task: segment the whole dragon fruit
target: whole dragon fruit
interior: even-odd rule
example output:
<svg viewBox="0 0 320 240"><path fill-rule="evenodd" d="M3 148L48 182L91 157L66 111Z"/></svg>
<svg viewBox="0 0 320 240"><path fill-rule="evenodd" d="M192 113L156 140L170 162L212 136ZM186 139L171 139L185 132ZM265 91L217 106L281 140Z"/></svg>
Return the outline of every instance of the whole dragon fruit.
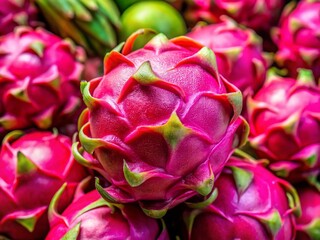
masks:
<svg viewBox="0 0 320 240"><path fill-rule="evenodd" d="M4 0L6 1L1 1L0 8L0 35L4 35L9 33L13 31L15 27L22 25L31 26L35 26L36 24L37 14L37 10L33 2L33 0Z"/></svg>
<svg viewBox="0 0 320 240"><path fill-rule="evenodd" d="M312 69L315 78L319 83L320 73L320 13L320 1L309 0L305 0L298 3L296 7L292 4L288 4L281 18L280 24L279 28L275 30L275 42L277 43L279 50L276 54L275 58L277 62L281 67L285 67L289 70L290 76L295 77L298 75L297 68L303 68Z"/></svg>
<svg viewBox="0 0 320 240"><path fill-rule="evenodd" d="M232 18L237 22L244 25L257 31L269 31L270 27L274 25L281 12L282 7L285 1L281 0L232 0L234 1L226 0L187 0L188 6L185 16L191 25L195 23L200 20L203 20L210 23L219 22L219 18L224 15L228 16Z"/></svg>
<svg viewBox="0 0 320 240"><path fill-rule="evenodd" d="M297 79L285 78L272 74L269 77L266 83L254 97L248 99L248 118L250 126L250 142L252 147L257 150L259 155L270 160L270 168L276 172L279 176L286 177L291 181L299 181L306 178L311 181L317 178L320 172L320 89L316 87L310 70L301 70Z"/></svg>
<svg viewBox="0 0 320 240"><path fill-rule="evenodd" d="M1 204L0 213L0 236L4 236L14 240L43 239L49 230L49 225L47 217L47 212L50 201L54 195L65 182L66 184L66 191L62 198L59 208L63 209L72 201L80 182L87 176L86 170L74 160L71 151L71 140L67 137L56 133L36 131L24 134L22 131L13 131L6 136L3 142L0 154L0 200Z"/></svg>
<svg viewBox="0 0 320 240"><path fill-rule="evenodd" d="M208 239L217 239L221 240L238 239L280 240L287 239L294 239L295 234L294 217L294 213L299 214L300 208L297 194L293 187L287 182L275 176L259 163L231 157L223 171L215 183L218 193L217 198L208 207L201 209L196 209L188 208L184 209L183 216L187 237L184 239L203 239L203 235Z"/></svg>
<svg viewBox="0 0 320 240"><path fill-rule="evenodd" d="M87 53L93 56L103 56L110 50L117 45L117 33L121 26L119 10L113 0L95 0L85 1L65 0L61 1L43 0L34 0L47 22L50 28L50 30L64 38L69 38L86 49Z"/></svg>
<svg viewBox="0 0 320 240"><path fill-rule="evenodd" d="M186 35L212 49L216 56L218 69L223 76L241 90L244 96L252 95L255 92L260 88L265 80L267 63L262 54L262 42L260 37L253 31L249 29L241 27L235 22L228 18L224 18L221 23L206 25L208 26L200 26L193 29L194 30Z"/></svg>
<svg viewBox="0 0 320 240"><path fill-rule="evenodd" d="M84 58L82 49L75 47L70 41L64 40L40 28L35 30L24 27L18 27L15 32L11 33L0 38L0 129L9 130L20 129L30 127L36 127L44 129L65 124L71 121L82 103L79 90L81 77L83 66L81 62Z"/></svg>
<svg viewBox="0 0 320 240"><path fill-rule="evenodd" d="M130 204L125 205L115 204L111 204L105 201L101 196L98 191L95 190L84 195L67 207L67 208L61 215L57 209L60 196L64 190L62 187L59 192L54 197L51 203L49 211L49 217L51 228L45 240L68 239L76 239L80 240L93 239L127 239L136 240L145 239L164 240L169 239L167 232L163 227L161 223L154 219L147 217L138 206Z"/></svg>
<svg viewBox="0 0 320 240"><path fill-rule="evenodd" d="M320 192L317 188L310 186L298 186L297 189L300 199L302 212L301 217L296 218L296 222L297 238L295 239L304 240L315 240L320 239Z"/></svg>
<svg viewBox="0 0 320 240"><path fill-rule="evenodd" d="M168 209L198 194L208 198L212 192L215 177L218 176L234 148L242 144L247 136L247 123L239 116L242 106L242 94L218 73L213 52L208 48L186 37L180 37L169 40L162 34L155 36L144 48L131 52L134 39L145 30L141 30L131 36L127 41L120 52L113 50L105 58L105 68L103 77L82 84L83 99L88 108L84 110L79 121L79 136L81 147L74 143L74 154L77 159L88 166L91 162L80 157L84 150L94 155L104 168L104 176L112 185L104 190L97 184L98 189L104 197L110 201L125 203L138 201L142 209L151 217L162 217Z"/></svg>

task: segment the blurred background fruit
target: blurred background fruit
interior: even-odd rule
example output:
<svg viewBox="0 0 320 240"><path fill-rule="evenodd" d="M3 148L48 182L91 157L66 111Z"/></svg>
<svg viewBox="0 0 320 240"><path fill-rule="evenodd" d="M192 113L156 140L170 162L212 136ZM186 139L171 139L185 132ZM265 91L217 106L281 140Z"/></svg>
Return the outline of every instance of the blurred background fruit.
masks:
<svg viewBox="0 0 320 240"><path fill-rule="evenodd" d="M189 240L203 239L203 235L208 240L252 239L267 240L272 239L277 240L290 239L294 239L295 233L294 212L298 217L300 212L299 198L294 188L287 182L278 178L264 168L262 164L258 162L231 157L216 183L217 192L217 198L208 206L202 209L185 208L182 215L185 224L184 229L185 236L181 239L191 239Z"/></svg>
<svg viewBox="0 0 320 240"><path fill-rule="evenodd" d="M73 200L79 192L80 183L88 174L85 168L78 164L74 159L71 152L71 139L63 135L46 131L35 131L27 133L19 131L13 131L6 136L1 149L0 158L0 198L2 206L0 209L0 236L5 236L10 239L21 240L43 240L49 230L48 215L48 209L51 199L61 186L66 182L66 189L65 193L61 199L60 210L65 209Z"/></svg>
<svg viewBox="0 0 320 240"><path fill-rule="evenodd" d="M311 70L300 70L300 74L297 79L289 78L285 78L271 73L264 85L253 98L248 98L248 119L250 126L250 136L249 141L252 147L256 150L260 157L268 159L270 163L269 167L280 176L294 182L298 182L304 180L313 181L317 181L320 171L320 89L315 85Z"/></svg>
<svg viewBox="0 0 320 240"><path fill-rule="evenodd" d="M176 36L184 35L187 31L185 23L182 17L178 11L166 2L162 1L145 1L143 2L139 2L134 4L127 9L125 11L121 16L122 29L120 33L120 39L123 41L129 37L133 33L139 29L144 28L152 29L157 33L163 33L169 38L178 37ZM135 43L135 48L139 48L144 46L155 34L151 33L139 37Z"/></svg>
<svg viewBox="0 0 320 240"><path fill-rule="evenodd" d="M298 69L301 68L311 69L317 82L320 83L320 13L320 1L316 0L305 0L298 3L292 2L286 6L285 10L283 11L279 26L274 32L274 38L279 50L276 54L275 59L278 64L289 71L289 75L294 78L298 75Z"/></svg>
<svg viewBox="0 0 320 240"><path fill-rule="evenodd" d="M35 26L39 23L36 21L38 18L38 11L35 5L33 0L5 0L1 1L0 8L0 36L12 32L16 26L21 26L19 25L28 26Z"/></svg>
<svg viewBox="0 0 320 240"><path fill-rule="evenodd" d="M251 29L239 25L231 19L224 17L219 23L213 24L196 26L187 36L211 48L216 56L218 69L221 74L233 84L240 89L245 98L248 96L252 96L263 84L266 76L267 62L264 58L262 48L262 39Z"/></svg>
<svg viewBox="0 0 320 240"><path fill-rule="evenodd" d="M38 28L34 30L28 27L17 27L14 32L4 35L0 39L0 128L5 131L36 127L42 129L47 129L60 126L77 120L82 103L79 90L81 77L83 72L83 63L85 56L83 49L76 46L70 41L64 40L42 28Z"/></svg>
<svg viewBox="0 0 320 240"><path fill-rule="evenodd" d="M49 212L51 213L51 229L45 240L68 239L138 239L150 239L169 240L166 230L164 225L154 219L148 218L137 205L131 204L124 205L108 203L105 199L103 199L97 190L92 191L84 195L68 206L68 207L63 213L59 213L58 208L61 196L66 189L62 188L60 190L53 199Z"/></svg>

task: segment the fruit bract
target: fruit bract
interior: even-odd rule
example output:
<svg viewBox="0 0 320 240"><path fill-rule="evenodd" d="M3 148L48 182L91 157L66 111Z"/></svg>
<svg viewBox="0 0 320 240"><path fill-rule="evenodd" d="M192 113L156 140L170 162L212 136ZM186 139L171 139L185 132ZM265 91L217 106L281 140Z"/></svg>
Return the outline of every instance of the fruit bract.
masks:
<svg viewBox="0 0 320 240"><path fill-rule="evenodd" d="M302 240L315 240L320 238L320 190L312 186L304 186L298 186L297 189L301 204L301 208L302 212L301 217L297 217L296 220L297 239Z"/></svg>
<svg viewBox="0 0 320 240"><path fill-rule="evenodd" d="M254 31L240 26L235 22L225 17L221 23L204 26L195 27L194 30L186 35L208 47L212 49L216 56L219 73L225 77L229 81L239 88L244 96L253 95L262 85L265 79L267 64L262 54L262 43L261 39Z"/></svg>
<svg viewBox="0 0 320 240"><path fill-rule="evenodd" d="M40 28L34 30L24 27L18 27L15 32L11 33L0 38L0 49L1 53L0 60L0 129L8 130L21 129L29 127L36 127L45 129L67 123L72 121L76 112L82 104L79 91L80 81L83 67L84 53L81 49L74 46L70 41L64 40Z"/></svg>
<svg viewBox="0 0 320 240"><path fill-rule="evenodd" d="M203 239L203 235L208 239L219 239L223 240L236 239L256 239L267 240L272 239L276 240L289 239L294 239L295 234L294 221L294 211L298 214L300 209L299 202L296 191L290 184L282 179L278 178L258 163L232 157L215 183L218 193L217 197L212 204L203 209L188 209L184 210L183 217L187 231L187 239Z"/></svg>
<svg viewBox="0 0 320 240"><path fill-rule="evenodd" d="M285 78L272 74L264 85L253 98L248 98L248 119L250 126L250 142L253 148L257 150L258 154L262 157L271 161L269 167L273 170L280 176L285 177L291 181L299 181L306 178L310 180L316 179L320 172L320 89L316 87L310 70L301 70L298 79Z"/></svg>
<svg viewBox="0 0 320 240"><path fill-rule="evenodd" d="M113 50L105 58L104 77L82 84L83 99L88 108L84 111L79 121L79 136L81 147L75 143L74 152L76 159L82 162L81 153L85 150L94 155L104 168L104 176L111 184L103 194L109 200L123 203L138 201L147 214L154 217L162 217L168 209L198 194L207 197L212 191L215 177L218 176L234 148L242 144L247 136L247 125L243 118L239 116L242 106L242 94L217 72L214 53L208 48L186 37L180 37L169 40L162 34L157 35L143 48L130 53L136 33L128 39L120 52Z"/></svg>
<svg viewBox="0 0 320 240"><path fill-rule="evenodd" d="M288 69L291 76L295 78L298 74L297 68L303 68L312 69L315 78L319 83L320 73L320 37L319 39L320 31L320 1L305 0L299 2L296 6L292 4L288 5L287 6L282 15L279 27L275 32L275 42L277 43L279 50L276 54L275 59L280 66Z"/></svg>
<svg viewBox="0 0 320 240"><path fill-rule="evenodd" d="M86 170L74 160L71 151L71 139L65 136L56 133L35 131L25 134L19 131L15 131L8 134L5 138L3 142L0 154L0 193L1 208L0 209L0 236L5 236L10 239L23 240L27 240L44 239L49 229L49 225L47 217L47 211L51 199L61 186L66 182L66 189L65 193L62 197L59 209L63 209L72 201L77 188L79 184L87 175Z"/></svg>
<svg viewBox="0 0 320 240"><path fill-rule="evenodd" d="M93 239L129 239L136 240L145 239L164 240L169 239L166 230L161 228L161 223L154 219L147 217L138 206L130 204L124 205L111 204L105 201L101 196L98 191L95 190L82 196L76 201L69 205L67 209L60 215L57 209L60 195L64 189L62 188L53 199L49 212L49 217L51 225L51 229L45 240L68 239L76 239L80 240Z"/></svg>

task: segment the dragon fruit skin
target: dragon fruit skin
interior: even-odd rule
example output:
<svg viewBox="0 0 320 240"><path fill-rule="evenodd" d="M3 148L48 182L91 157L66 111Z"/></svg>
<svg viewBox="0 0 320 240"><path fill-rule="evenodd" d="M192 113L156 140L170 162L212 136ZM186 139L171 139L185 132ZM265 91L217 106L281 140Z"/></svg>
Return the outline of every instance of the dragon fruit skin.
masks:
<svg viewBox="0 0 320 240"><path fill-rule="evenodd" d="M296 218L296 223L297 235L296 239L303 240L314 240L319 239L320 235L320 192L316 187L310 186L304 185L306 186L300 186L296 188L298 192L301 204L301 208L302 212L301 217Z"/></svg>
<svg viewBox="0 0 320 240"><path fill-rule="evenodd" d="M94 190L84 195L74 202L60 215L56 210L56 206L59 201L59 192L53 199L49 213L49 217L51 225L51 229L45 240L49 240L62 239L63 236L67 239L130 239L134 240L143 239L151 239L164 240L169 239L165 229L161 230L161 225L157 220L147 217L138 206L130 204L124 205L113 205L105 201L101 196L98 191Z"/></svg>
<svg viewBox="0 0 320 240"><path fill-rule="evenodd" d="M6 0L1 2L0 9L0 36L3 35L7 34L13 31L15 27L22 25L28 26L27 25L31 26L36 24L35 22L37 18L37 10L35 6L34 5L32 0Z"/></svg>
<svg viewBox="0 0 320 240"><path fill-rule="evenodd" d="M0 127L6 131L31 127L37 127L42 129L46 129L53 126L57 127L72 121L82 103L79 88L83 66L81 62L85 58L83 50L73 45L70 41L64 40L40 28L35 30L25 27L18 27L14 32L0 38L0 106Z"/></svg>
<svg viewBox="0 0 320 240"><path fill-rule="evenodd" d="M216 181L215 186L218 192L217 197L208 207L201 209L186 208L183 213L183 217L185 224L187 235L186 239L202 239L201 237L206 236L206 239L219 239L223 240L234 239L258 239L265 240L272 239L276 240L289 239L294 239L295 234L294 221L294 213L299 214L300 208L299 199L295 190L289 183L282 179L278 178L259 163L231 157L223 171Z"/></svg>
<svg viewBox="0 0 320 240"><path fill-rule="evenodd" d="M274 38L279 50L276 54L275 58L277 63L282 67L287 68L291 77L296 77L298 73L297 69L301 68L312 69L315 78L319 83L320 73L320 14L319 16L320 8L320 1L305 0L298 3L296 7L292 4L288 4L281 19L279 28L275 30Z"/></svg>
<svg viewBox="0 0 320 240"><path fill-rule="evenodd" d="M124 203L137 201L148 216L162 217L168 209L198 194L208 196L212 192L214 180L219 174L234 148L242 144L247 136L248 127L244 119L239 116L242 106L242 95L236 88L219 75L216 69L214 53L209 49L187 37L180 37L169 40L162 34L157 35L143 48L130 53L134 39L145 30L141 30L131 36L122 48L122 54L115 50L106 55L104 76L83 84L82 89L84 101L88 108L83 113L79 121L79 137L81 145L74 143L74 154L77 160L86 163L81 154L85 150L95 156L104 168L104 176L111 183L110 187L104 189L97 187L107 200ZM89 160L86 165L91 165Z"/></svg>
<svg viewBox="0 0 320 240"><path fill-rule="evenodd" d="M88 174L85 169L74 160L71 151L71 139L65 136L56 133L36 131L24 134L22 131L14 131L6 135L3 142L0 154L0 193L1 206L0 211L0 236L3 235L13 239L43 239L49 229L49 225L47 217L47 210L51 199L61 186L66 182L66 190L61 200L60 208L65 208L72 200L80 183Z"/></svg>
<svg viewBox="0 0 320 240"><path fill-rule="evenodd" d="M291 181L297 182L306 179L311 181L319 176L320 168L320 89L316 87L310 70L301 70L298 79L284 78L275 75L270 76L263 88L252 98L248 98L248 119L250 126L250 142L252 147L257 150L259 155L270 160L270 169L274 171L280 176L284 177Z"/></svg>
<svg viewBox="0 0 320 240"><path fill-rule="evenodd" d="M259 36L252 30L241 27L230 19L224 17L224 20L220 23L197 27L186 35L212 49L216 56L219 73L225 77L229 81L241 90L244 96L251 95L261 87L265 79L267 64L262 54L262 42Z"/></svg>
<svg viewBox="0 0 320 240"><path fill-rule="evenodd" d="M191 24L203 20L207 22L212 23L219 22L219 18L224 15L229 16L237 22L250 28L254 29L256 31L269 31L270 27L275 24L284 3L284 0L236 0L232 1L226 0L189 0L189 6L186 13L186 18Z"/></svg>

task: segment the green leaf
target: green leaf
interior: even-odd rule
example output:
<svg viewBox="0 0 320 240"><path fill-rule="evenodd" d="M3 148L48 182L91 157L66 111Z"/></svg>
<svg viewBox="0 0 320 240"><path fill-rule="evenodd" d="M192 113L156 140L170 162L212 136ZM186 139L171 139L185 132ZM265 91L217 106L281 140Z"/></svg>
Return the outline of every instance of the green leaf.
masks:
<svg viewBox="0 0 320 240"><path fill-rule="evenodd" d="M119 29L121 27L120 14L120 13L116 5L113 1L100 0L96 0L99 6L100 11L104 14L103 15L107 16L107 18L115 27Z"/></svg>
<svg viewBox="0 0 320 240"><path fill-rule="evenodd" d="M74 13L75 17L76 18L82 21L92 21L92 17L90 11L87 10L85 6L83 6L79 0L68 0L68 1L71 6Z"/></svg>

